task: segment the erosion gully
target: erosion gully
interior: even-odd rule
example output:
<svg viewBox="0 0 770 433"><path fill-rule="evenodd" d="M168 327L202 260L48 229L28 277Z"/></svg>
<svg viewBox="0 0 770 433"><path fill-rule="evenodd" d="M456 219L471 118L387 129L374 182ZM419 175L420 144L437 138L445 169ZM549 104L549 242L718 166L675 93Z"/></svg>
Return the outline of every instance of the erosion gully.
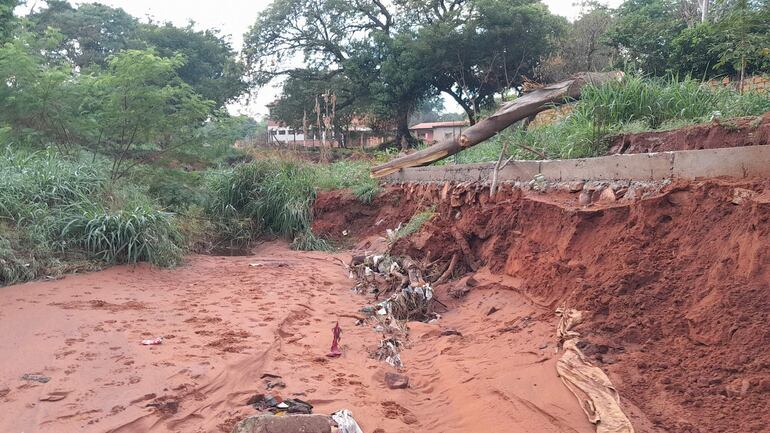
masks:
<svg viewBox="0 0 770 433"><path fill-rule="evenodd" d="M280 377L285 387L271 390L285 398L296 397L312 403L317 414L349 408L365 432L592 432L597 430L557 374L556 308L573 308L584 312L580 348L588 359L606 373L620 393L621 405L638 432L767 432L770 395L769 261L770 227L770 189L765 181L712 180L652 185L597 185L594 191L559 185L524 189L504 185L494 198L479 185L405 185L389 188L368 205L343 192L321 194L316 201L314 231L349 246L349 250L333 253L292 251L281 242L264 243L246 257L191 256L183 266L170 270L131 266L0 288L0 432L229 432L238 420L257 412L245 403L256 393L267 391L265 373ZM410 383L407 389L389 389L383 376L394 368L369 356L380 340L371 326L358 326L361 306L372 300L354 292L344 264L359 251L382 251L389 246L392 255L408 256L441 274L457 256L450 280L434 287L445 308L436 322L409 322L409 341L401 356ZM383 234L429 207L436 213L418 232L388 244ZM342 326L341 358L327 358L334 323ZM143 346L141 340L162 337L162 345Z"/></svg>

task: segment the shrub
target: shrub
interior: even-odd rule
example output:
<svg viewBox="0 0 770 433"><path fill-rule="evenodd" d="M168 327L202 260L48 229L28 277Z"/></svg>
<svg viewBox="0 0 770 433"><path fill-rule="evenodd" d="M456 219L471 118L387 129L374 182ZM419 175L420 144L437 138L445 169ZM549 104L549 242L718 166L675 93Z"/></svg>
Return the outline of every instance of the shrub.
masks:
<svg viewBox="0 0 770 433"><path fill-rule="evenodd" d="M124 210L113 212L100 208L89 209L71 217L61 231L61 241L64 248L74 245L82 248L101 260L111 263L134 263L146 261L159 266L173 266L179 263L182 257L182 238L170 215L149 207L138 207L130 211Z"/></svg>
<svg viewBox="0 0 770 433"><path fill-rule="evenodd" d="M369 177L369 165L363 162L339 161L332 164L312 164L295 160L272 157L253 161L214 173L209 180L210 200L206 208L208 216L215 222L223 243L243 245L261 234L270 234L282 237L293 242L293 246L300 249L329 250L329 244L311 233L312 217L312 206L318 190L349 188L363 202L370 202L380 190L377 181Z"/></svg>

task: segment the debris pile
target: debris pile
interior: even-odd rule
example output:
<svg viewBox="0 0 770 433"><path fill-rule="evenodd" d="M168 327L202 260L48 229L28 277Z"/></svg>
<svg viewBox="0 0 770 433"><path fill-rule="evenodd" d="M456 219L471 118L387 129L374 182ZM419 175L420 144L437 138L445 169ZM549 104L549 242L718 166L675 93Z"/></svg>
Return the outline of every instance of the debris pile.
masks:
<svg viewBox="0 0 770 433"><path fill-rule="evenodd" d="M444 305L437 299L430 283L425 280L423 270L427 266L421 266L409 257L397 258L386 254L354 256L348 266L351 278L358 281L353 290L358 293L373 295L376 302L382 297L387 296L387 298L372 305L366 306L361 309L367 318L358 321L360 326L369 321L377 332L384 333L379 345L371 354L372 358L384 361L400 370L403 366L399 353L407 340L408 332L405 322L414 321L429 322L439 319L440 315L434 311L436 305Z"/></svg>
<svg viewBox="0 0 770 433"><path fill-rule="evenodd" d="M356 279L357 283L353 291L364 294L373 294L376 300L383 296L389 296L385 300L378 303L372 308L363 308L362 312L372 315L384 316L384 318L399 321L419 321L428 322L439 317L433 310L436 303L443 305L436 298L431 284L424 279L422 269L413 259L407 258L400 259L384 254L376 255L354 256L348 266L351 278Z"/></svg>

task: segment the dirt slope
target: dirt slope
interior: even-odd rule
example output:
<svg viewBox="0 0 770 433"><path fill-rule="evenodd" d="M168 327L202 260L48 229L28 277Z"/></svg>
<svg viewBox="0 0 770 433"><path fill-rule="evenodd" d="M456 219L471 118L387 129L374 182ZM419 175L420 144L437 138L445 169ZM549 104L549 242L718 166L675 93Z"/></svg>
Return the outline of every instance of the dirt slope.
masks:
<svg viewBox="0 0 770 433"><path fill-rule="evenodd" d="M748 117L725 120L718 120L710 123L695 125L668 131L635 133L618 135L611 139L608 154L619 154L658 152L666 151L708 149L736 147L770 144L770 113L760 117Z"/></svg>
<svg viewBox="0 0 770 433"><path fill-rule="evenodd" d="M563 305L586 311L589 319L580 329L585 338L584 351L609 374L625 401L642 410L633 420L638 432L704 433L727 432L770 432L770 422L770 329L767 325L770 295L770 183L713 181L667 186L662 192L640 200L577 206L577 194L544 194L505 189L490 203L486 192L473 187L447 191L445 187L432 185L411 186L402 191L391 191L389 200L401 203L403 207L437 205L438 215L418 233L395 244L395 251L424 261L446 263L454 253L465 256L450 230L456 229L468 243L474 260L461 260L456 276L471 272L471 261L481 268L482 273L506 278L498 290L516 290L546 312ZM371 213L369 224L388 218L389 209Z"/></svg>
<svg viewBox="0 0 770 433"><path fill-rule="evenodd" d="M470 295L467 302L447 313L437 324L413 324L411 342L402 355L411 384L407 390L387 389L382 378L392 367L369 358L368 351L376 347L380 337L372 328L353 325L365 298L349 291L353 283L335 255L291 251L283 244L267 244L248 257L191 257L186 265L174 270L122 267L50 281L0 288L0 432L113 432L126 433L167 432L230 432L236 421L257 411L244 403L254 394L266 391L263 373L280 374L287 388L270 391L285 397L298 397L314 404L316 414L350 408L366 433L466 432L523 431L536 433L593 432L574 398L554 375L553 336L555 320L549 311L532 304L516 292L488 287ZM343 356L333 360L325 357L331 342L331 329L337 319L341 323ZM20 379L25 374L43 374L51 379L45 384ZM141 346L140 340L164 335L162 346ZM441 335L446 328L453 328L463 335ZM484 315L493 306L501 310L490 316Z"/></svg>

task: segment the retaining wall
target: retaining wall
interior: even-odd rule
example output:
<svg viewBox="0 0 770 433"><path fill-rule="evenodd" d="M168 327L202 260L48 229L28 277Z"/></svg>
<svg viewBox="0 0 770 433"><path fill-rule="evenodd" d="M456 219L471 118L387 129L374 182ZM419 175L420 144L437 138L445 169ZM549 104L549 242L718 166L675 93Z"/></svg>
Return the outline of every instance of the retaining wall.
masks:
<svg viewBox="0 0 770 433"><path fill-rule="evenodd" d="M597 180L659 180L671 178L692 179L715 177L731 177L735 178L756 177L770 177L770 145L717 149L677 151L645 154L614 155L592 158L566 160L512 161L498 174L499 182L528 181L540 174L546 179L552 181ZM470 164L408 168L382 178L389 183L456 182L490 182L495 163L483 164Z"/></svg>

